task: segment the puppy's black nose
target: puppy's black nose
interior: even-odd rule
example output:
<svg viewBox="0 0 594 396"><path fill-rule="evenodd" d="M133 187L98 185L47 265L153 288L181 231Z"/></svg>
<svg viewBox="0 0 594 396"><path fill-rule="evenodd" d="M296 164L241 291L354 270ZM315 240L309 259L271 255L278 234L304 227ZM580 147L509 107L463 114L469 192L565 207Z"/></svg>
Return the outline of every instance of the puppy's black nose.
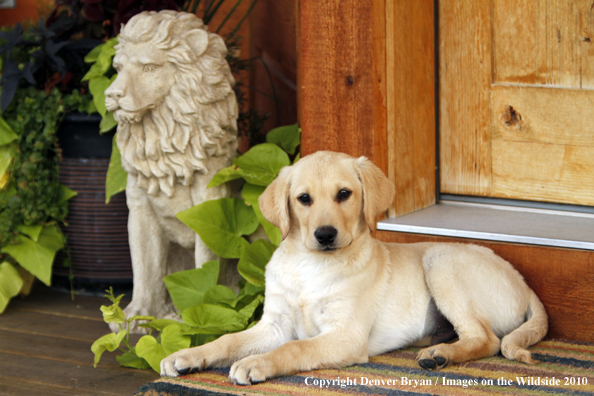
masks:
<svg viewBox="0 0 594 396"><path fill-rule="evenodd" d="M333 243L337 235L337 231L334 227L330 226L323 226L315 229L314 235L318 242L322 245L327 246Z"/></svg>

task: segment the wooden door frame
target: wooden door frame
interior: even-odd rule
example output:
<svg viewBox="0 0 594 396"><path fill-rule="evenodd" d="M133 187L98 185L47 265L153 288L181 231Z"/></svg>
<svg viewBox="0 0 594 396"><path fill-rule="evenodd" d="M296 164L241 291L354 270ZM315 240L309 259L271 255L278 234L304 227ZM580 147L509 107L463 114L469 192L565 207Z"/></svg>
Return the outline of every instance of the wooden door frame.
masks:
<svg viewBox="0 0 594 396"><path fill-rule="evenodd" d="M355 156L365 155L381 168L396 185L397 193L390 216L398 216L433 205L436 201L436 106L435 7L434 0L398 2L387 0L301 0L297 2L298 98L298 117L302 130L302 151L304 155L320 150L340 151ZM395 18L385 18L388 13Z"/></svg>

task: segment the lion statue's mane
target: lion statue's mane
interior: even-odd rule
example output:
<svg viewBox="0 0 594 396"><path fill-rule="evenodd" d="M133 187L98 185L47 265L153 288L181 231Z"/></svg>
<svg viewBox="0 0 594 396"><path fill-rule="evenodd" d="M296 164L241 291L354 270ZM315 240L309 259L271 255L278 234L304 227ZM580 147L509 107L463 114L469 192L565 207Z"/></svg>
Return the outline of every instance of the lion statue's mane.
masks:
<svg viewBox="0 0 594 396"><path fill-rule="evenodd" d="M194 172L206 173L209 156L233 156L237 146L237 105L233 88L234 80L226 59L227 49L221 37L208 31L208 46L202 54L197 56L188 43L181 39L182 33L195 29L208 29L201 20L191 13L162 12L144 12L133 18L123 27L116 50L121 51L129 44L148 43L167 52L168 61L176 66L175 84L160 104L154 104L154 108L135 118L118 119L117 143L122 155L122 163L126 171L137 176L137 184L153 196L161 190L170 197L174 194L176 181L186 186L191 184Z"/></svg>

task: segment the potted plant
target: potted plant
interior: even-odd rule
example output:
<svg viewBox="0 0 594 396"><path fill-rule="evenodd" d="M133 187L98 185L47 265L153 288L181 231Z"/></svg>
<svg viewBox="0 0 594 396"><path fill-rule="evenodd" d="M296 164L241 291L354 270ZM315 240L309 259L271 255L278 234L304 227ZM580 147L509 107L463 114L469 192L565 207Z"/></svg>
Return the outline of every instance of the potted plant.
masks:
<svg viewBox="0 0 594 396"><path fill-rule="evenodd" d="M94 1L58 0L54 9L46 20L40 20L37 26L25 28L18 22L12 29L3 29L0 33L0 83L2 87L0 98L0 311L4 310L10 298L20 293L27 294L35 277L49 285L52 278L52 268L56 253L65 246L66 238L58 226L66 221L68 210L67 200L77 194L60 183L59 165L69 147L66 140L74 136L74 132L58 133L59 127L64 127L65 114L78 113L74 120L89 122L86 113L95 111L86 83L80 82L90 67L84 61L84 57L105 39L116 33L119 23L148 7L178 9L179 1ZM100 117L96 118L92 136L97 136ZM65 151L60 147L57 135L62 135ZM67 279L71 270L66 270ZM103 195L103 184L99 189ZM107 138L109 149L111 141Z"/></svg>

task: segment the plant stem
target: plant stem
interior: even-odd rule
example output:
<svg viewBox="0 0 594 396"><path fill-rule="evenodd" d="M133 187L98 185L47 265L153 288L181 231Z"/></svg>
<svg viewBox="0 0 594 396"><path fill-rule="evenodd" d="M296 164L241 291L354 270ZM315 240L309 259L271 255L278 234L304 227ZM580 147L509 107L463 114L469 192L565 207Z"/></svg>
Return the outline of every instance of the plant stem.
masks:
<svg viewBox="0 0 594 396"><path fill-rule="evenodd" d="M225 17L215 32L216 33L218 33L228 20L235 11L240 4L241 4L243 0L238 0L231 9Z"/></svg>
<svg viewBox="0 0 594 396"><path fill-rule="evenodd" d="M210 11L208 15L205 14L203 18L204 22L204 23L208 23L214 16L219 8L225 0L219 0L217 4L213 7L212 6L212 10L208 10ZM207 19L208 21L208 22L206 21Z"/></svg>
<svg viewBox="0 0 594 396"><path fill-rule="evenodd" d="M228 39L234 36L234 35L239 29L244 21L249 15L253 9L258 0L253 0L252 4L250 6L243 17L242 18L228 36Z"/></svg>
<svg viewBox="0 0 594 396"><path fill-rule="evenodd" d="M202 0L194 0L194 3L192 7L191 12L192 14L196 14L197 9L201 1Z"/></svg>

